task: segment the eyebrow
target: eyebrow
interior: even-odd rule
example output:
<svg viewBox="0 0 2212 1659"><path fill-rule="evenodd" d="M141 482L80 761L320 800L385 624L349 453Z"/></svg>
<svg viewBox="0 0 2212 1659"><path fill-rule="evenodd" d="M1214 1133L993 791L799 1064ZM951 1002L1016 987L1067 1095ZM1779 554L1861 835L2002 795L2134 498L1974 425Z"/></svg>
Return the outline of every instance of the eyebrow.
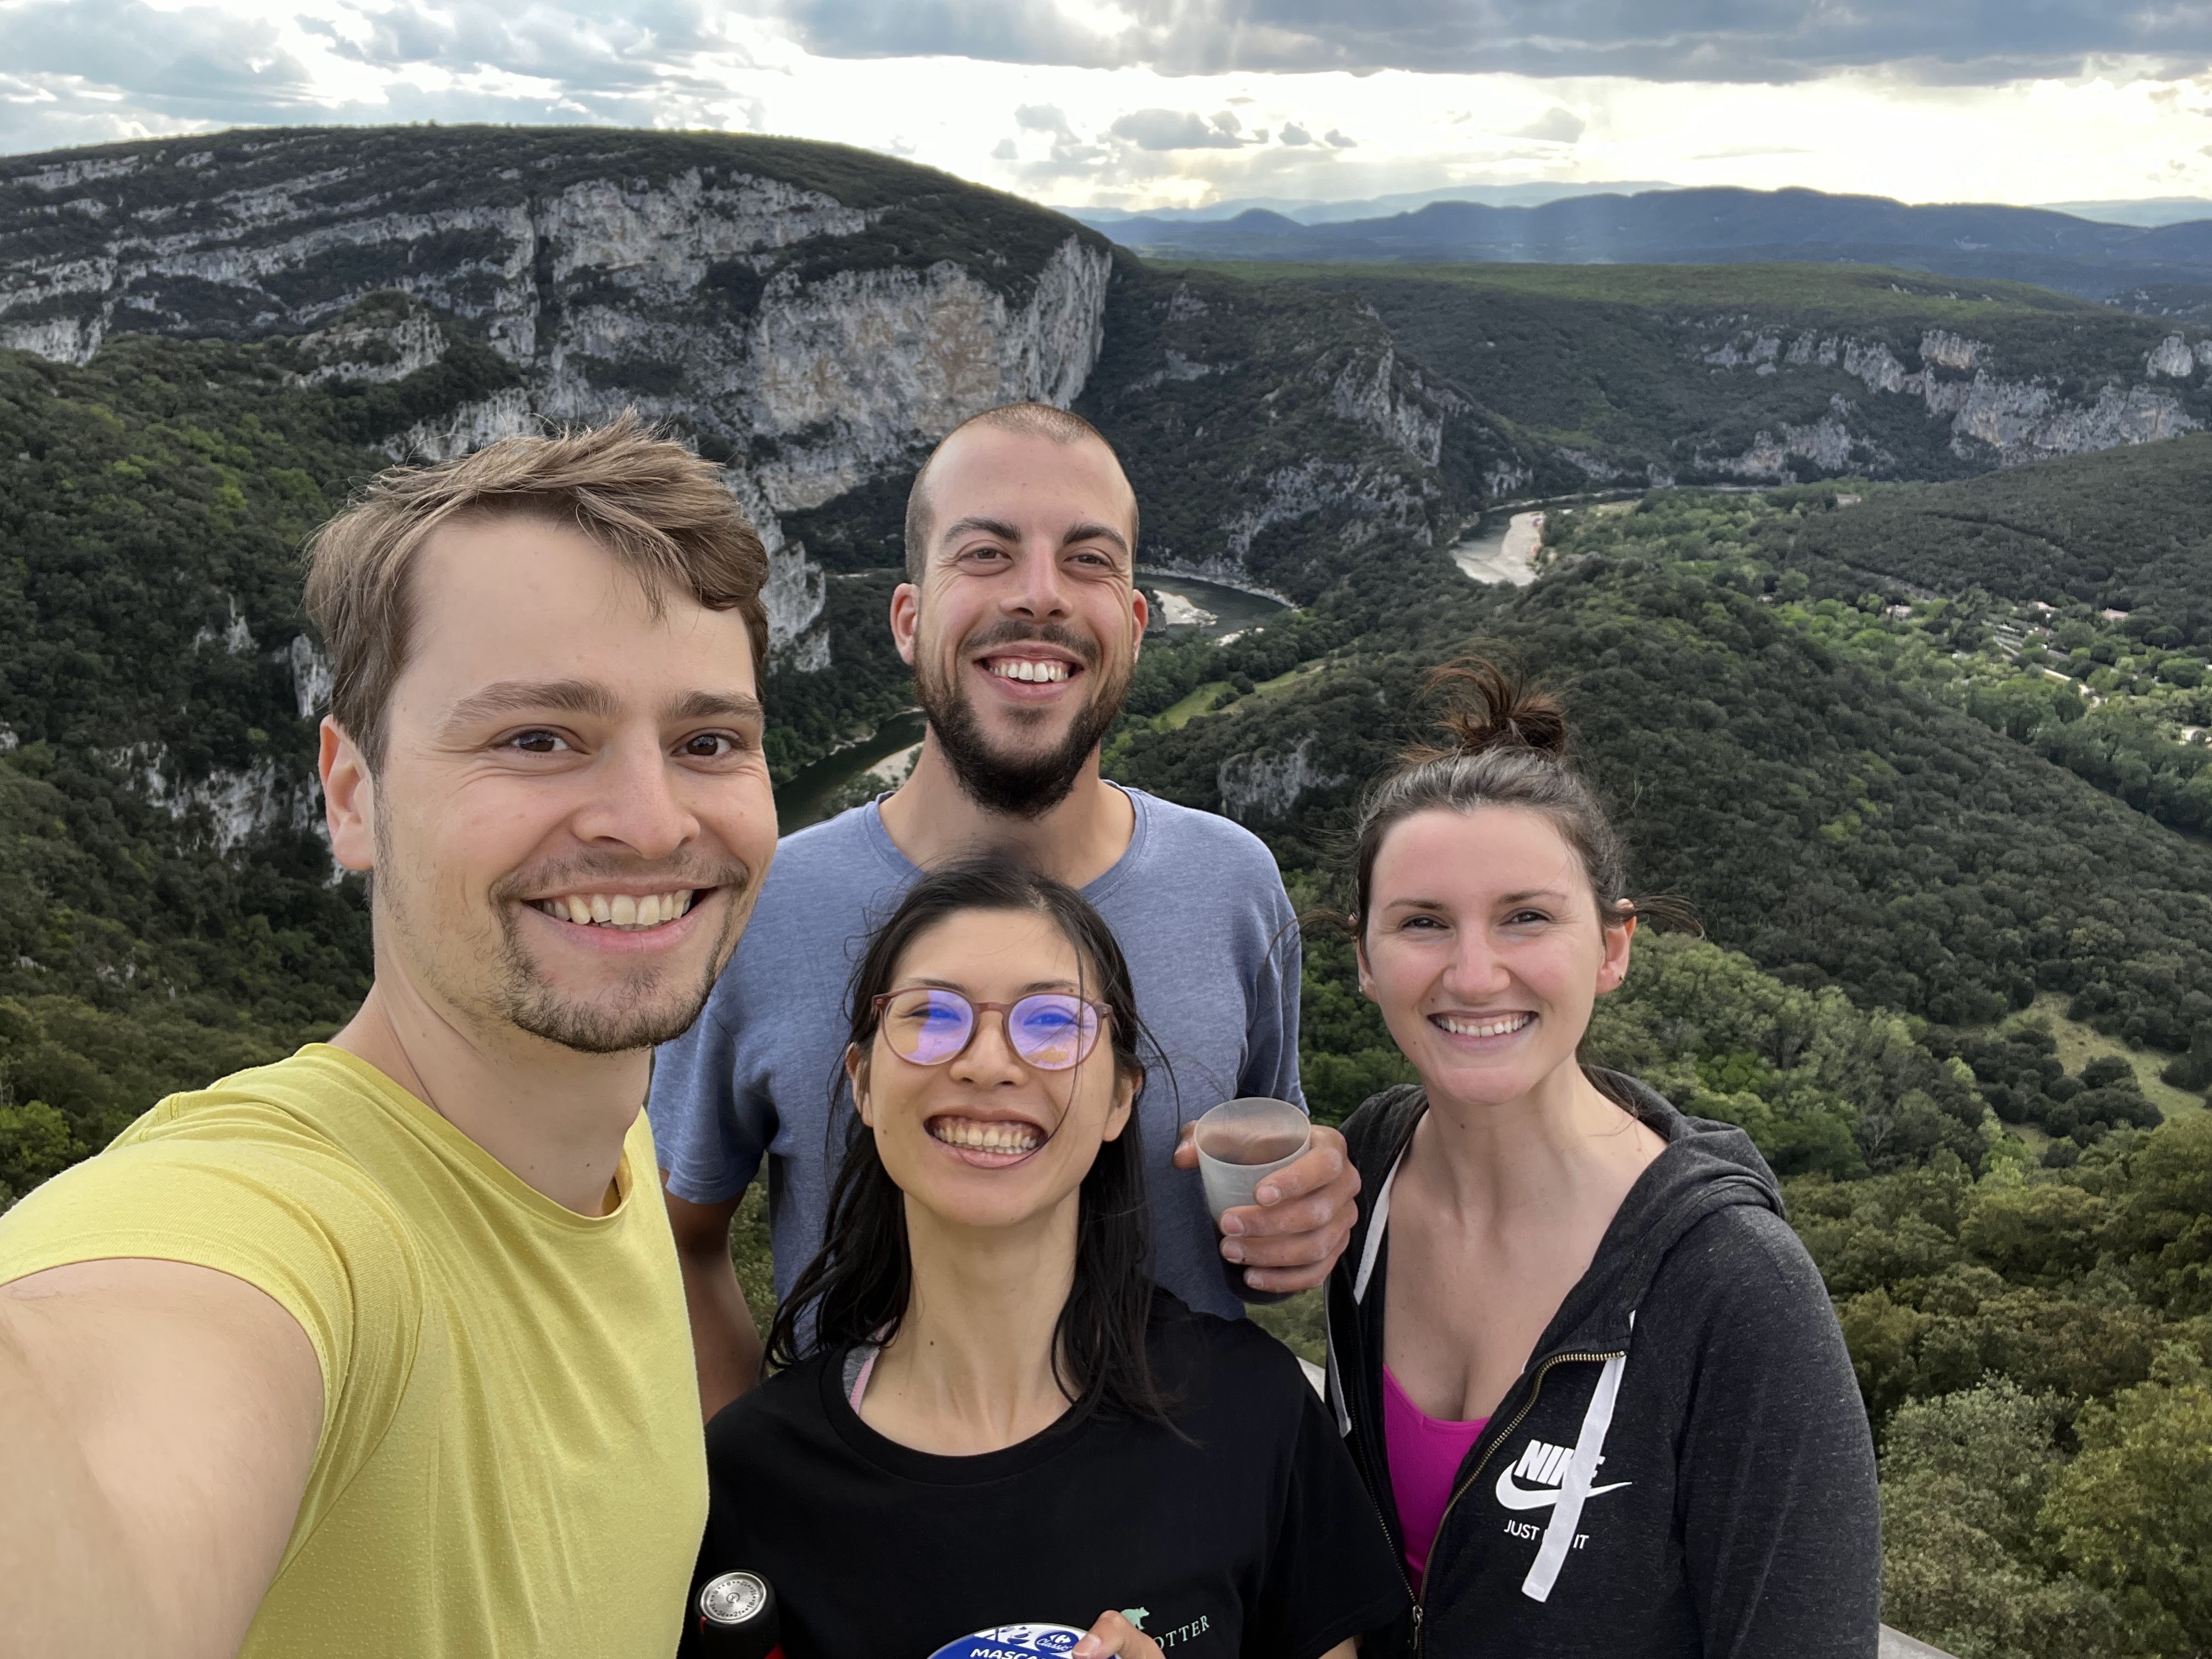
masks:
<svg viewBox="0 0 2212 1659"><path fill-rule="evenodd" d="M1062 538L1061 546L1066 547L1085 540L1104 540L1111 542L1125 558L1129 551L1127 538L1117 530L1104 523L1087 522L1073 526Z"/></svg>
<svg viewBox="0 0 2212 1659"><path fill-rule="evenodd" d="M966 986L956 981L926 976L918 976L898 988L902 989L939 988L956 992L974 1000ZM1021 988L1019 994L1024 996L1042 992L1058 991L1074 992L1078 988L1075 981L1065 979L1033 981Z"/></svg>
<svg viewBox="0 0 2212 1659"><path fill-rule="evenodd" d="M950 544L973 532L981 532L1010 542L1019 543L1019 532L1009 522L981 515L969 515L955 521L940 536L940 544Z"/></svg>
<svg viewBox="0 0 2212 1659"><path fill-rule="evenodd" d="M619 712L619 700L605 685L593 681L570 679L543 682L503 681L486 686L456 702L449 712L446 723L449 729L476 725L507 715L558 712L611 720ZM757 722L764 718L758 699L743 693L694 691L665 708L663 718L678 720L721 718Z"/></svg>
<svg viewBox="0 0 2212 1659"><path fill-rule="evenodd" d="M1018 530L1008 521L981 515L972 515L960 519L947 527L940 538L940 545L951 544L973 532L980 532L1017 544L1022 539ZM1130 551L1126 536L1112 526L1103 522L1087 521L1073 526L1060 540L1062 548L1088 540L1110 541L1125 558Z"/></svg>

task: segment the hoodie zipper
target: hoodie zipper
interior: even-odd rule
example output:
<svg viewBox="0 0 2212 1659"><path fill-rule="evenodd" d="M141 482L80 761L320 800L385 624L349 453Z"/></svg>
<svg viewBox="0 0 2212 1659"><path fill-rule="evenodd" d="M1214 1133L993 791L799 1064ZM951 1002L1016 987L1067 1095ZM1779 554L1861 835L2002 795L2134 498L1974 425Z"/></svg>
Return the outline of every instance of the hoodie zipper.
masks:
<svg viewBox="0 0 2212 1659"><path fill-rule="evenodd" d="M1570 1352L1553 1355L1542 1362L1536 1371L1528 1399L1485 1450L1467 1479L1453 1492L1440 1514L1413 1607L1414 1653L1417 1656L1424 1651L1424 1607L1427 1580L1436 1557L1436 1540L1441 1538L1444 1523L1459 1499L1478 1482L1492 1454L1516 1430L1538 1401L1545 1378L1553 1367L1561 1363L1596 1363L1625 1358L1626 1350L1609 1352Z"/></svg>

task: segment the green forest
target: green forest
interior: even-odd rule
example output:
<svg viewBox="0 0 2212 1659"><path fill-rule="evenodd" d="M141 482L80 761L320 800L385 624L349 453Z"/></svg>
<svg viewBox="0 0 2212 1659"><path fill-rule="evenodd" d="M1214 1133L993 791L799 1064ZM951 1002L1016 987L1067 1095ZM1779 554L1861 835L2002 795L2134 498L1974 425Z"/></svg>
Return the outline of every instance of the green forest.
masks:
<svg viewBox="0 0 2212 1659"><path fill-rule="evenodd" d="M1105 354L1080 405L1121 446L1146 507L1146 559L1194 565L1218 555L1222 506L1291 474L1334 479L1334 506L1280 514L1252 529L1241 573L1296 605L1224 646L1183 637L1150 643L1106 758L1111 776L1215 811L1243 771L1296 758L1310 785L1281 816L1248 811L1303 910L1341 907L1346 838L1364 783L1429 726L1428 674L1470 650L1519 660L1566 697L1585 766L1632 842L1638 891L1686 905L1698 928L1643 933L1627 986L1600 1006L1588 1058L1637 1072L1687 1110L1743 1125L1769 1158L1838 1305L1883 1458L1890 1622L1965 1659L2182 1659L2212 1642L2212 435L1986 472L1902 425L1892 453L1915 483L1829 478L1753 492L1680 489L1552 506L1540 580L1522 590L1471 583L1443 550L1502 494L1576 487L1563 445L1631 459L1687 430L1717 443L1835 387L1696 368L1653 318L1735 299L1748 325L1833 326L1906 346L1929 327L1963 328L2085 386L2138 345L2138 320L2024 289L1887 286L1866 272L1670 268L1663 292L1607 271L1155 272L1119 256ZM505 360L456 333L434 366L392 384L304 386L290 343L118 337L82 368L0 353L0 1207L107 1139L161 1095L278 1055L342 1021L367 983L369 936L358 884L331 869L309 769L321 660L299 610L299 542L388 458L378 446L422 418L515 382ZM773 761L783 778L910 700L883 629L905 479L889 476L785 521L827 569L833 674L772 677ZM1352 981L1347 943L1322 922L1306 937L1303 1068L1316 1113L1337 1120L1406 1068ZM770 1293L757 1194L737 1244L758 1311ZM1294 1303L1270 1325L1310 1350L1312 1309ZM928 223L882 257L931 254ZM1417 465L1395 420L1434 438Z"/></svg>

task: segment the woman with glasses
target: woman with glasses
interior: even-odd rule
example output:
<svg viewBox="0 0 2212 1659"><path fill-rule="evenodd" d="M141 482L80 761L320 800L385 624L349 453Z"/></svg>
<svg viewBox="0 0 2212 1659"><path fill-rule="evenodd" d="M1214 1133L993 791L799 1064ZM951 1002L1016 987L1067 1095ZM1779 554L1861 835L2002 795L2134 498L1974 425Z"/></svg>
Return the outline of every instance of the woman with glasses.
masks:
<svg viewBox="0 0 2212 1659"><path fill-rule="evenodd" d="M720 1413L707 1429L713 1502L698 1579L742 1569L766 1579L778 1600L787 1659L924 1659L975 1632L1021 1630L975 1651L1350 1659L1355 1636L1392 1622L1407 1600L1378 1522L1327 1414L1290 1352L1251 1325L1191 1313L1150 1280L1134 1098L1145 1079L1134 1003L1121 950L1096 912L1069 887L1003 862L983 860L926 876L872 939L852 987L845 1067L855 1111L822 1251L799 1276L769 1335L775 1376Z"/></svg>

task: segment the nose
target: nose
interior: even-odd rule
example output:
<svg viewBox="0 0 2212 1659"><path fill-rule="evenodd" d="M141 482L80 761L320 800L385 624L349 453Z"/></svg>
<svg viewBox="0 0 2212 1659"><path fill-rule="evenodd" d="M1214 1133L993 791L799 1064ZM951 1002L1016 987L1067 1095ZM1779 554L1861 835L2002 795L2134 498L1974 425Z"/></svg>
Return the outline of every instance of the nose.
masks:
<svg viewBox="0 0 2212 1659"><path fill-rule="evenodd" d="M1066 617L1072 610L1057 550L1049 547L1025 546L1016 567L1015 580L1002 602L1007 611L1035 620L1055 620Z"/></svg>
<svg viewBox="0 0 2212 1659"><path fill-rule="evenodd" d="M965 1049L951 1062L951 1075L963 1083L983 1088L1025 1081L1029 1070L1012 1049L1008 1028L1008 1013L994 1010L977 1010L975 1029Z"/></svg>
<svg viewBox="0 0 2212 1659"><path fill-rule="evenodd" d="M597 845L618 844L647 861L668 859L700 834L698 819L679 792L676 769L662 751L658 732L623 737L611 743L583 779L589 795L574 822L578 838Z"/></svg>
<svg viewBox="0 0 2212 1659"><path fill-rule="evenodd" d="M1510 974L1503 958L1486 933L1477 927L1464 930L1445 972L1444 986L1452 994L1473 1000L1502 993L1510 986Z"/></svg>

